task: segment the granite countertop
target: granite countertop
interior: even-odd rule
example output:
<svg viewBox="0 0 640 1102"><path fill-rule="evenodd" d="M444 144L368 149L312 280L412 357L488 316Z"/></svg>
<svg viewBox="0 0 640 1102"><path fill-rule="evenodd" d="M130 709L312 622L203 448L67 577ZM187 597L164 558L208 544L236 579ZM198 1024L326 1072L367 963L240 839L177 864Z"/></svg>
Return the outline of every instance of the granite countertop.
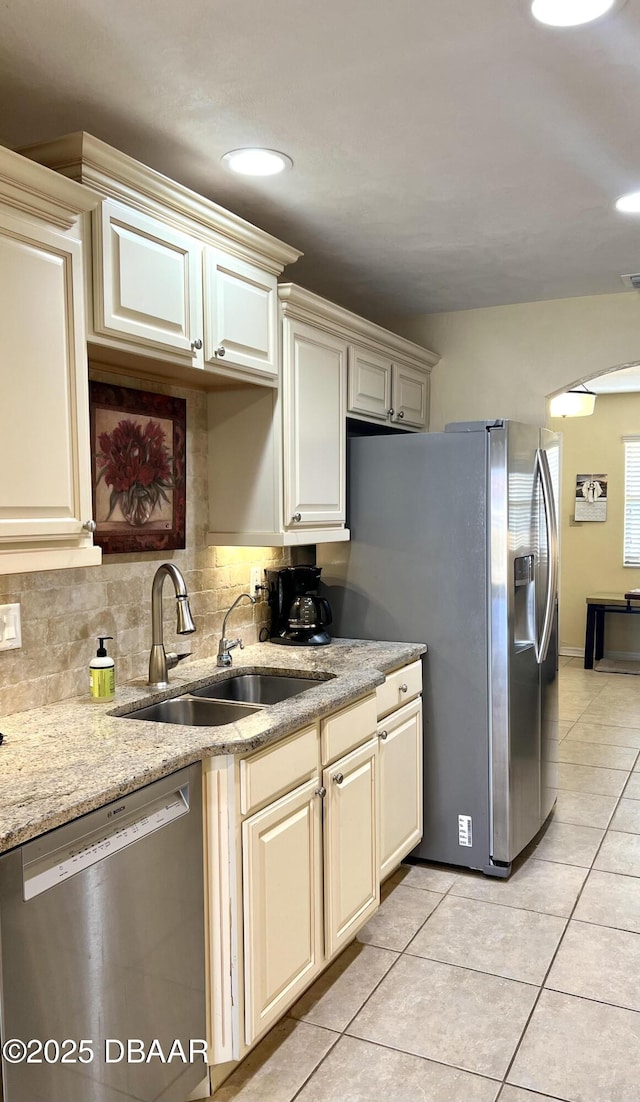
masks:
<svg viewBox="0 0 640 1102"><path fill-rule="evenodd" d="M427 650L423 644L334 639L329 647L292 648L262 642L235 653L231 669L216 669L215 658L183 663L169 673L171 687L158 693L141 680L117 688L115 700L103 705L92 702L89 695L0 718L4 742L0 749L0 853L189 764L216 754L242 754L274 741L372 691L383 682L385 673L416 659ZM272 670L318 676L318 686L277 704L270 705L225 726L206 727L131 720L114 713L130 710L137 703L149 704L240 672L268 672Z"/></svg>

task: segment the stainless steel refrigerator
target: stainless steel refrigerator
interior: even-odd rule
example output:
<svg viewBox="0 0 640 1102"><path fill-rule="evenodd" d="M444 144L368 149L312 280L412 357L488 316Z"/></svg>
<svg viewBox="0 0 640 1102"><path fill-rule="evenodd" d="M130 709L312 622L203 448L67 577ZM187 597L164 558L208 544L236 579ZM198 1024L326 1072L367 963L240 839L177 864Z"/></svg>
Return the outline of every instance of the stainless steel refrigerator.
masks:
<svg viewBox="0 0 640 1102"><path fill-rule="evenodd" d="M475 868L496 876L508 876L514 859L538 832L555 803L557 782L557 529L558 437L546 429L504 420L447 425L445 432L351 439L350 443L348 497L350 543L318 546L318 564L323 567L323 587L332 604L335 636L427 642L424 664L424 836L413 857Z"/></svg>

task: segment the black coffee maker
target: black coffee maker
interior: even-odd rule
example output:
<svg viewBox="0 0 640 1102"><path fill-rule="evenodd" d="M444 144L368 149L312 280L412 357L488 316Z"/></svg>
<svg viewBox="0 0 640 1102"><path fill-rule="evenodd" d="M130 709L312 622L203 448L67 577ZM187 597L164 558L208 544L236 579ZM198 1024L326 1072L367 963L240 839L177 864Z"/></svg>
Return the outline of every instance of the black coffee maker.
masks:
<svg viewBox="0 0 640 1102"><path fill-rule="evenodd" d="M326 599L316 594L322 568L314 566L297 566L267 571L268 597L271 613L270 641L279 644L297 646L315 646L329 644L332 640L325 628L332 620L330 605Z"/></svg>

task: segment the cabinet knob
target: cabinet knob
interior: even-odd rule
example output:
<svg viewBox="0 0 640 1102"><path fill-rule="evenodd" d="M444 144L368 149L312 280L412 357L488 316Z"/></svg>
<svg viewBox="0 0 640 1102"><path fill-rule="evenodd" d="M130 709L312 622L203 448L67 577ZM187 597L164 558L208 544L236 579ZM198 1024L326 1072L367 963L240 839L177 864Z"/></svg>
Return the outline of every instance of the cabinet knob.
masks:
<svg viewBox="0 0 640 1102"><path fill-rule="evenodd" d="M400 410L397 414L398 419L404 419L405 415L404 411L402 410Z"/></svg>
<svg viewBox="0 0 640 1102"><path fill-rule="evenodd" d="M225 346L220 345L215 351L216 358L217 357L222 358L226 355L226 351L224 347Z"/></svg>
<svg viewBox="0 0 640 1102"><path fill-rule="evenodd" d="M192 350L200 350L203 345L202 339L198 338L191 342Z"/></svg>
<svg viewBox="0 0 640 1102"><path fill-rule="evenodd" d="M379 732L379 736L380 740L385 741L388 737L388 732L385 730L383 730Z"/></svg>
<svg viewBox="0 0 640 1102"><path fill-rule="evenodd" d="M326 795L327 792L326 787L322 786L316 789L314 794L318 796L322 799L324 799Z"/></svg>
<svg viewBox="0 0 640 1102"><path fill-rule="evenodd" d="M293 514L292 518L292 522L296 522L296 523L301 521L301 512L297 512Z"/></svg>
<svg viewBox="0 0 640 1102"><path fill-rule="evenodd" d="M82 525L83 529L91 533L95 532L97 525L95 521L91 519L87 521Z"/></svg>
<svg viewBox="0 0 640 1102"><path fill-rule="evenodd" d="M333 780L336 784L340 785L343 783L344 777L342 773L339 772L334 775L333 776Z"/></svg>
<svg viewBox="0 0 640 1102"><path fill-rule="evenodd" d="M387 415L389 418L394 416L395 411L393 407L391 407L386 411Z"/></svg>
<svg viewBox="0 0 640 1102"><path fill-rule="evenodd" d="M400 692L405 693L408 691L408 687L406 683L404 683L399 686Z"/></svg>

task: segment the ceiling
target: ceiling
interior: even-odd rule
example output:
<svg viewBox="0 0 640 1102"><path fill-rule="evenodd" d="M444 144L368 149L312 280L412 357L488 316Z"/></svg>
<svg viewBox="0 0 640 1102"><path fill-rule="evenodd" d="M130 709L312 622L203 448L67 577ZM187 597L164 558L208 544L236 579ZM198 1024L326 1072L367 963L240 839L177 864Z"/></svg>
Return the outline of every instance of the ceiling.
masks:
<svg viewBox="0 0 640 1102"><path fill-rule="evenodd" d="M531 20L527 0L184 0L0 0L0 142L13 148L84 129L274 233L307 254L284 276L373 318L623 291L620 275L640 271L640 217L617 215L611 204L622 193L640 188L640 0L629 0L617 14L580 29L547 29ZM233 176L219 163L225 150L257 144L284 150L294 161L294 170L279 177L252 181Z"/></svg>

